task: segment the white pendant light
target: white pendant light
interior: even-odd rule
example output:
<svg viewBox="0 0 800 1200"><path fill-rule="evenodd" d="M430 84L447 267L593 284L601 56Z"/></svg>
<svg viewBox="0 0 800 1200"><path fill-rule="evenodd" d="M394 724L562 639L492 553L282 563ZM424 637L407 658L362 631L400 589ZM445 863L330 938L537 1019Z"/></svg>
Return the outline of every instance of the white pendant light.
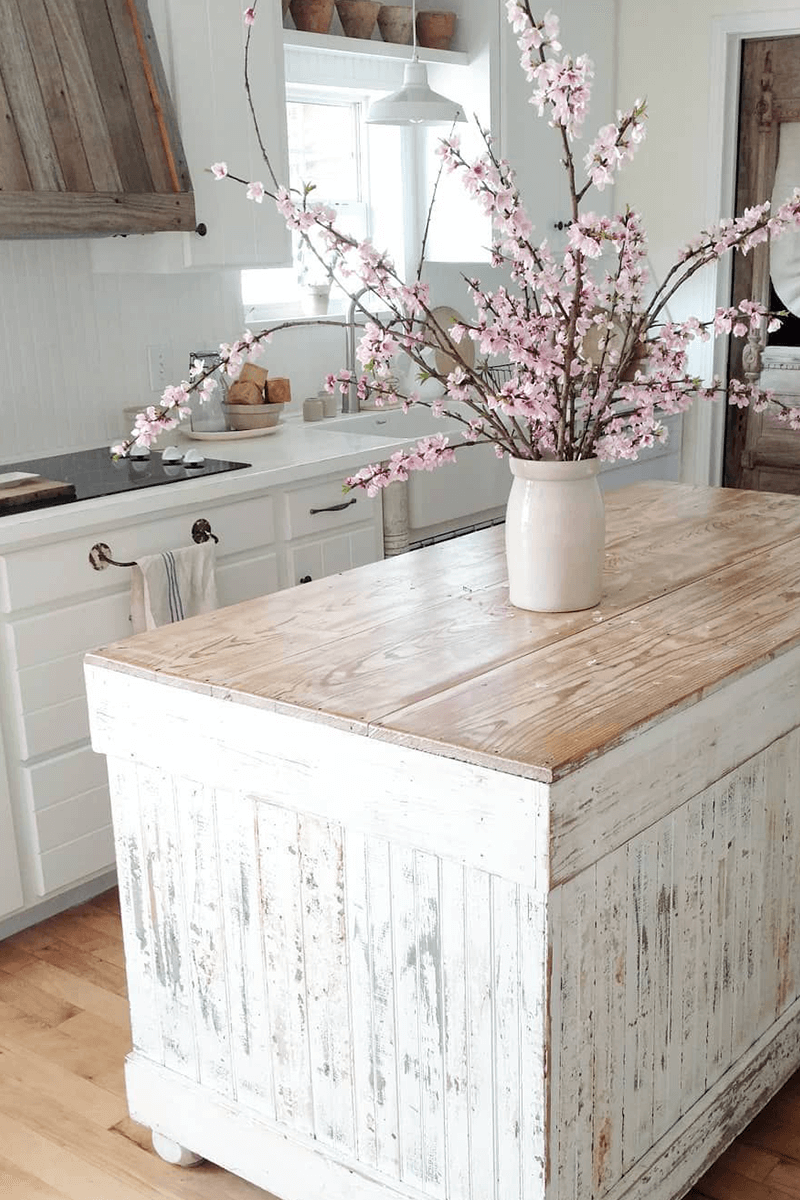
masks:
<svg viewBox="0 0 800 1200"><path fill-rule="evenodd" d="M418 60L416 30L416 0L412 0L412 11L413 53L412 60L405 65L403 83L400 89L374 102L371 106L366 119L368 124L397 125L405 126L415 124L438 125L450 125L454 122L464 122L466 118L459 104L432 90L429 85L426 65Z"/></svg>

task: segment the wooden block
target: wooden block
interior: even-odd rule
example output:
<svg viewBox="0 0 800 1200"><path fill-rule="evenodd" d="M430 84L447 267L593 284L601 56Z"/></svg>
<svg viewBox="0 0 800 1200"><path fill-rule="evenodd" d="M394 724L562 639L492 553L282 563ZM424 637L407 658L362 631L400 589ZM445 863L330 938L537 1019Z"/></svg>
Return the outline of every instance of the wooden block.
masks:
<svg viewBox="0 0 800 1200"><path fill-rule="evenodd" d="M259 405L264 403L264 395L262 390L256 383L237 381L231 385L228 395L229 404L246 405Z"/></svg>
<svg viewBox="0 0 800 1200"><path fill-rule="evenodd" d="M267 384L268 374L267 370L251 363L246 363L242 368L239 374L238 382L253 382L263 390Z"/></svg>
<svg viewBox="0 0 800 1200"><path fill-rule="evenodd" d="M37 478L7 487L0 488L0 511L7 512L58 502L64 502L75 498L75 488L74 484Z"/></svg>
<svg viewBox="0 0 800 1200"><path fill-rule="evenodd" d="M267 394L266 398L268 403L289 403L291 400L291 388L289 378L278 377L267 381Z"/></svg>

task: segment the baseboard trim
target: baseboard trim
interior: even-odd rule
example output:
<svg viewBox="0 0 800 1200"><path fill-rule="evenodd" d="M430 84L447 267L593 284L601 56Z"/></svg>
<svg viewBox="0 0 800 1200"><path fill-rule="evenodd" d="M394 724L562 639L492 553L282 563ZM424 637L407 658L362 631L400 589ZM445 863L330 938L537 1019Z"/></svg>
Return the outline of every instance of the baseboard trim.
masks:
<svg viewBox="0 0 800 1200"><path fill-rule="evenodd" d="M92 899L118 884L116 871L111 871L23 910L0 922L0 941L60 913Z"/></svg>

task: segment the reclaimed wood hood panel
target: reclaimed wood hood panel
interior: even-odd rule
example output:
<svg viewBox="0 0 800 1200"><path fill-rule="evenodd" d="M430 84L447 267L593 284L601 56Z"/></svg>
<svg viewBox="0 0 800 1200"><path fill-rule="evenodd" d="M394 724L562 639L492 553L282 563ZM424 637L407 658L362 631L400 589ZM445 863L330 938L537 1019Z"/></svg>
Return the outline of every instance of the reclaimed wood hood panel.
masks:
<svg viewBox="0 0 800 1200"><path fill-rule="evenodd" d="M84 236L195 229L194 201L189 173L145 0L1 0L0 11L0 237Z"/></svg>

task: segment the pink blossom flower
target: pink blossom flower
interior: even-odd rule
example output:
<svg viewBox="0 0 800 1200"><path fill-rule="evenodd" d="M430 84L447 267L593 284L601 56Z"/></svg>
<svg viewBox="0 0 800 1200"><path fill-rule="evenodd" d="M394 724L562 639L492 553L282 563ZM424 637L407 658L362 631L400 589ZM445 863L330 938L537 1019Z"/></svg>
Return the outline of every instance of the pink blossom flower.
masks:
<svg viewBox="0 0 800 1200"><path fill-rule="evenodd" d="M263 183L259 181L253 181L248 184L246 192L247 199L253 200L258 203L262 203L265 195L265 189Z"/></svg>
<svg viewBox="0 0 800 1200"><path fill-rule="evenodd" d="M224 162L216 162L211 165L210 169L216 180L224 179L228 174L228 165Z"/></svg>
<svg viewBox="0 0 800 1200"><path fill-rule="evenodd" d="M255 22L255 6L249 6L244 10L243 17L245 25L252 26Z"/></svg>

